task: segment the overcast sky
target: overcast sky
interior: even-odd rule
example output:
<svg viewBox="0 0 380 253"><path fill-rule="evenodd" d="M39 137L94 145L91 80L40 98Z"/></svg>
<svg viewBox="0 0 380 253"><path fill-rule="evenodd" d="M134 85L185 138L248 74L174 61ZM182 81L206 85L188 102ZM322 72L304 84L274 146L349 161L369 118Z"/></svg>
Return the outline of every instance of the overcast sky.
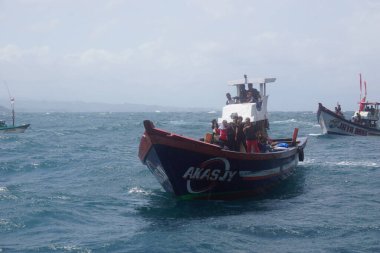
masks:
<svg viewBox="0 0 380 253"><path fill-rule="evenodd" d="M118 103L130 103L221 108L225 102L225 92L236 92L227 85L227 81L242 78L245 73L250 77L276 77L277 81L266 88L270 94L269 109L290 111L309 110L316 111L318 101L333 109L338 100L344 110L355 110L360 94L358 73L362 73L367 82L369 99L380 101L380 0L322 0L316 1L294 0L152 0L0 0L0 80L5 80L17 100L24 99ZM7 98L6 88L2 87L1 98Z"/></svg>

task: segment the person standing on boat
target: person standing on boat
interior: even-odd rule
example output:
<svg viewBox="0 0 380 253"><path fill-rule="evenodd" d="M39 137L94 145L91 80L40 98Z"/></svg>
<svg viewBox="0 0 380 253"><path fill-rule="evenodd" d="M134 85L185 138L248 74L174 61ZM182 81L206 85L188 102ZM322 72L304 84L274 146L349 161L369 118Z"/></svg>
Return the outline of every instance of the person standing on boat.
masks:
<svg viewBox="0 0 380 253"><path fill-rule="evenodd" d="M211 129L212 127L212 131L215 135L216 134L218 129L219 129L219 126L216 119L213 119L211 122L212 126Z"/></svg>
<svg viewBox="0 0 380 253"><path fill-rule="evenodd" d="M235 102L232 98L230 93L226 93L227 101L226 100L226 105L233 104L235 104Z"/></svg>
<svg viewBox="0 0 380 253"><path fill-rule="evenodd" d="M375 107L374 109L373 105L372 106L371 104L370 111L373 117L375 114Z"/></svg>
<svg viewBox="0 0 380 253"><path fill-rule="evenodd" d="M243 84L239 85L239 102L241 103L245 103L247 99L247 89L246 91L245 86L246 85Z"/></svg>
<svg viewBox="0 0 380 253"><path fill-rule="evenodd" d="M359 123L360 125L361 121L361 114L360 116L359 112L356 112L355 116L352 117L353 120L351 120L355 123Z"/></svg>
<svg viewBox="0 0 380 253"><path fill-rule="evenodd" d="M248 91L247 94L246 101L244 102L249 103L254 103L253 95L251 91Z"/></svg>
<svg viewBox="0 0 380 253"><path fill-rule="evenodd" d="M245 123L245 127L244 125L243 131L245 135L246 139L247 153L259 153L260 151L259 146L258 148L258 143L257 139L256 130L252 122L250 122L250 118L246 118Z"/></svg>
<svg viewBox="0 0 380 253"><path fill-rule="evenodd" d="M222 148L229 148L228 145L228 124L226 120L224 120L223 119L222 124L218 130L217 129L217 133L219 134L219 141Z"/></svg>
<svg viewBox="0 0 380 253"><path fill-rule="evenodd" d="M252 96L253 103L254 103L258 102L261 98L261 96L258 90L254 88L253 89L253 85L252 83L248 83L248 92L251 92Z"/></svg>
<svg viewBox="0 0 380 253"><path fill-rule="evenodd" d="M243 122L243 118L240 116L239 115L237 121L236 126L235 141L237 149L237 151L246 152L246 144L245 135L243 131L244 126Z"/></svg>
<svg viewBox="0 0 380 253"><path fill-rule="evenodd" d="M232 118L232 122L229 123L228 131L228 146L230 149L231 150L235 151L239 151L239 147L236 142L235 140L236 138L236 133L238 116L237 114L233 114L231 117Z"/></svg>
<svg viewBox="0 0 380 253"><path fill-rule="evenodd" d="M337 107L335 107L335 112L338 116L343 117L344 117L344 116L341 110L341 107L339 103L337 103Z"/></svg>

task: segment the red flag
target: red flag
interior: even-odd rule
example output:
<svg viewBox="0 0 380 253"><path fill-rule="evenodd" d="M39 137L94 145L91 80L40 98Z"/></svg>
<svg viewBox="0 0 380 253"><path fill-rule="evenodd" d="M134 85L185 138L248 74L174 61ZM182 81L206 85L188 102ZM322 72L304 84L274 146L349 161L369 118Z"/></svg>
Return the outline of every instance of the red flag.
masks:
<svg viewBox="0 0 380 253"><path fill-rule="evenodd" d="M365 99L366 99L364 96L363 98L360 102L359 111L363 111L365 106Z"/></svg>

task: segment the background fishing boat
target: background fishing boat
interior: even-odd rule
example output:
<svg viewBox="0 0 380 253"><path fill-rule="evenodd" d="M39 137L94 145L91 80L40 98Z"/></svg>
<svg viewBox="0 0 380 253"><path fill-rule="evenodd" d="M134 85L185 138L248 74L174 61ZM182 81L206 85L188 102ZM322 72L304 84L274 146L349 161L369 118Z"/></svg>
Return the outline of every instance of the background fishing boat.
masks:
<svg viewBox="0 0 380 253"><path fill-rule="evenodd" d="M15 122L15 110L14 105L15 99L11 95L8 87L5 83L7 89L10 101L11 106L12 120L12 125L7 125L5 120L0 120L0 133L24 133L26 129L30 126L30 124L26 124L16 125Z"/></svg>
<svg viewBox="0 0 380 253"><path fill-rule="evenodd" d="M317 113L317 120L321 127L323 134L351 135L366 136L380 136L379 115L379 102L371 102L367 101L367 86L365 80L364 83L365 92L362 98L362 79L360 73L360 100L358 109L350 119L346 119L342 113L336 108L335 112L332 111L323 106L320 102Z"/></svg>

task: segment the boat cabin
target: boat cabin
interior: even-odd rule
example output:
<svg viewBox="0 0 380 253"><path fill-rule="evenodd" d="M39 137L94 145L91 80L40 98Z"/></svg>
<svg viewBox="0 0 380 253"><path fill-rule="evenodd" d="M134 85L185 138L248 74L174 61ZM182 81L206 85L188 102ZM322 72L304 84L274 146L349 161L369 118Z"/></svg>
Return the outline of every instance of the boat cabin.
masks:
<svg viewBox="0 0 380 253"><path fill-rule="evenodd" d="M380 103L376 102L360 102L362 110L356 111L352 117L352 121L356 122L368 127L373 127L377 129L378 125L377 121L379 121L379 107Z"/></svg>
<svg viewBox="0 0 380 253"><path fill-rule="evenodd" d="M268 83L275 82L276 78L264 78L248 79L247 75L244 75L244 79L229 81L228 84L236 87L236 92L237 96L234 97L234 103L230 104L224 106L222 112L222 117L217 119L220 124L223 120L227 120L227 122L232 122L232 116L236 115L241 116L245 119L245 118L249 117L252 122L256 122L264 120L268 121L267 110L267 104L268 96L266 93L266 84ZM245 102L245 93L249 90L245 89L252 85L256 85L259 89L258 93L260 98L254 102Z"/></svg>
<svg viewBox="0 0 380 253"><path fill-rule="evenodd" d="M0 120L0 127L7 127L6 122L4 120Z"/></svg>

